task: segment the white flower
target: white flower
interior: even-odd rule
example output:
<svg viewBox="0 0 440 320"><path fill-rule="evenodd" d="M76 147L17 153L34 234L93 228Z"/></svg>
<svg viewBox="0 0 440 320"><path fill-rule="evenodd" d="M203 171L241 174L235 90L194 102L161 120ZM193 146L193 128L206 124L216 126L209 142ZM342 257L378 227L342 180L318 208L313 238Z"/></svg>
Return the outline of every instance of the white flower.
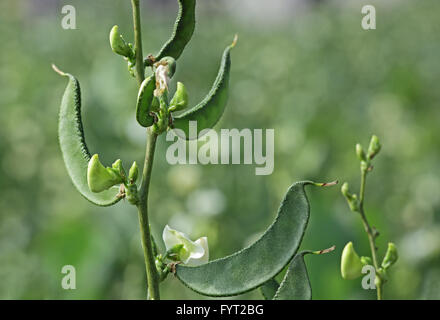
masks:
<svg viewBox="0 0 440 320"><path fill-rule="evenodd" d="M156 69L155 75L156 77L156 88L153 94L157 97L161 96L165 91L168 91L168 87L170 80L170 79L168 75L168 66L160 64Z"/></svg>
<svg viewBox="0 0 440 320"><path fill-rule="evenodd" d="M209 251L207 237L202 237L195 241L190 240L188 236L183 233L173 229L166 225L163 231L163 240L165 244L167 250L169 250L175 246L180 244L184 245L179 255L181 261L185 264L189 266L195 266L203 264L208 262L209 258Z"/></svg>

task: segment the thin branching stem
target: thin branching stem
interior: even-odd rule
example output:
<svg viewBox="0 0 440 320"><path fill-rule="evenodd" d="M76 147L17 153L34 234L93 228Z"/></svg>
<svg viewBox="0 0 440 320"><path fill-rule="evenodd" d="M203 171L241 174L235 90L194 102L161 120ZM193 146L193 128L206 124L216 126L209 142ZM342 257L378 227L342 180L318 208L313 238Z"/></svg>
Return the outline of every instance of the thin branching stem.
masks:
<svg viewBox="0 0 440 320"><path fill-rule="evenodd" d="M151 232L150 230L148 212L148 198L150 181L154 158L157 135L151 132L147 128L147 139L146 152L142 177L142 183L140 188L139 201L137 205L142 243L146 268L148 291L148 298L152 300L160 300L159 281L159 277L155 265L155 258L153 252ZM140 86L145 78L142 50L141 28L140 15L139 0L132 0L135 44L134 44L136 56L135 75Z"/></svg>
<svg viewBox="0 0 440 320"><path fill-rule="evenodd" d="M364 208L364 202L365 190L367 171L369 169L361 169L361 178L359 200L359 212L366 232L368 237L372 258L373 262L376 272L376 276L379 269L379 266L377 258L377 248L375 242L376 235L375 234L367 219ZM382 289L382 281L379 282L376 288L377 294L377 299L380 300L382 299L383 290Z"/></svg>

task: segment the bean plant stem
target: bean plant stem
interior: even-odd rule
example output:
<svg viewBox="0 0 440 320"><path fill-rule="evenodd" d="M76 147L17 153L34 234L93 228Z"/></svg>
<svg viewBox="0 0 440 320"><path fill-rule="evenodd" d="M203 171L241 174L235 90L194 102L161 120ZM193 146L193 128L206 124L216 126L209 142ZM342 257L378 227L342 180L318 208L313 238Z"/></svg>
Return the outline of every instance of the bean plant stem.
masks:
<svg viewBox="0 0 440 320"><path fill-rule="evenodd" d="M136 77L140 86L145 78L145 70L143 61L142 44L141 26L140 11L139 0L132 0L132 9L133 13L134 31L135 45L136 62L135 66L136 70Z"/></svg>
<svg viewBox="0 0 440 320"><path fill-rule="evenodd" d="M148 201L149 187L150 183L157 136L155 133L149 132L148 135L145 160L142 176L142 184L140 188L140 191L138 207L139 219L146 267L148 287L148 297L153 300L160 300L159 283L159 277L155 265L155 259L153 255L153 251L148 215Z"/></svg>
<svg viewBox="0 0 440 320"><path fill-rule="evenodd" d="M157 135L147 129L147 139L146 152L142 177L142 182L139 194L139 201L137 205L142 243L146 268L148 291L148 298L152 300L160 300L159 281L159 277L155 265L155 258L153 254L152 239L149 222L148 213L148 196L155 151ZM136 67L135 71L137 80L140 86L145 78L142 50L140 15L139 0L132 0L135 44L134 44L136 56Z"/></svg>
<svg viewBox="0 0 440 320"><path fill-rule="evenodd" d="M360 214L365 230L367 234L370 246L373 263L376 271L376 277L379 267L377 257L377 248L375 242L376 237L368 221L365 213L363 204L364 204L365 187L366 183L367 169L361 169L361 179L359 199L359 210ZM378 300L382 300L382 281L380 281L376 284L377 298Z"/></svg>

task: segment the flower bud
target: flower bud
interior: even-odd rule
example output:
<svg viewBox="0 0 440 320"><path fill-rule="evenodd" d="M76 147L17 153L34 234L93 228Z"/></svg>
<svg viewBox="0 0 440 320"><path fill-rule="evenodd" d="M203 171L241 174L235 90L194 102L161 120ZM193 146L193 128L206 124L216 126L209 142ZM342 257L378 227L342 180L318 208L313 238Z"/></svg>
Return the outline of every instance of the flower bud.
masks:
<svg viewBox="0 0 440 320"><path fill-rule="evenodd" d="M112 168L114 172L118 175L124 180L125 180L126 174L122 164L122 161L119 159L112 164Z"/></svg>
<svg viewBox="0 0 440 320"><path fill-rule="evenodd" d="M129 170L129 179L130 183L133 183L137 181L139 170L136 161L134 161L130 169Z"/></svg>
<svg viewBox="0 0 440 320"><path fill-rule="evenodd" d="M368 150L368 159L370 159L370 160L374 158L374 156L378 154L381 148L381 145L377 136L375 135L374 134L371 138L370 143Z"/></svg>
<svg viewBox="0 0 440 320"><path fill-rule="evenodd" d="M393 265L397 260L398 258L398 254L397 249L395 246L395 244L390 242L388 245L387 251L384 258L382 262L382 268L386 270L387 269Z"/></svg>
<svg viewBox="0 0 440 320"><path fill-rule="evenodd" d="M361 161L360 166L361 171L364 172L369 172L367 171L371 170L371 168L368 162L366 161Z"/></svg>
<svg viewBox="0 0 440 320"><path fill-rule="evenodd" d="M341 190L341 192L344 196L346 199L351 210L357 212L359 211L359 202L356 194L350 194L349 190L349 186L347 182L346 182L342 185Z"/></svg>
<svg viewBox="0 0 440 320"><path fill-rule="evenodd" d="M89 189L93 192L98 193L110 188L115 185L123 182L120 176L119 176L110 168L105 168L99 160L99 157L96 153L90 160L88 166L87 177Z"/></svg>
<svg viewBox="0 0 440 320"><path fill-rule="evenodd" d="M359 160L362 161L367 161L366 155L361 145L360 144L356 144L356 154Z"/></svg>
<svg viewBox="0 0 440 320"><path fill-rule="evenodd" d="M350 209L355 212L359 212L359 201L356 194L353 194L351 198L352 199L347 199Z"/></svg>
<svg viewBox="0 0 440 320"><path fill-rule="evenodd" d="M109 38L110 40L110 44L113 52L128 58L133 58L133 51L129 44L123 39L122 35L119 34L118 26L116 24L111 30Z"/></svg>
<svg viewBox="0 0 440 320"><path fill-rule="evenodd" d="M358 278L362 275L362 271L363 265L359 257L355 251L353 247L353 243L349 241L346 245L343 250L341 260L341 274L343 278L349 280Z"/></svg>
<svg viewBox="0 0 440 320"><path fill-rule="evenodd" d="M126 198L128 202L134 205L137 205L139 201L138 194L137 186L133 184L130 185L129 184L126 190Z"/></svg>
<svg viewBox="0 0 440 320"><path fill-rule="evenodd" d="M344 196L348 198L351 198L352 196L349 192L349 185L346 181L345 184L344 182L341 188L341 191Z"/></svg>
<svg viewBox="0 0 440 320"><path fill-rule="evenodd" d="M360 259L362 264L365 266L366 265L372 265L372 259L370 257L362 256Z"/></svg>
<svg viewBox="0 0 440 320"><path fill-rule="evenodd" d="M170 106L169 110L172 111L179 111L184 109L187 108L188 104L188 95L185 87L182 82L178 82L177 85L177 89L171 101L170 102Z"/></svg>

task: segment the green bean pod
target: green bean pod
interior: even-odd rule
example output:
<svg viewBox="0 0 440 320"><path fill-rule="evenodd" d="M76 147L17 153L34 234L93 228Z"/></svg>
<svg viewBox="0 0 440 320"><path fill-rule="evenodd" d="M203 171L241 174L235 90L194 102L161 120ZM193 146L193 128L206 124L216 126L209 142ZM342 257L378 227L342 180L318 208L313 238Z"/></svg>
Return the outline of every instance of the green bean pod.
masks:
<svg viewBox="0 0 440 320"><path fill-rule="evenodd" d="M204 129L211 128L218 122L222 115L226 106L228 98L230 68L231 64L230 51L235 45L237 40L237 35L232 44L225 49L223 54L220 67L216 78L209 93L199 104L179 115L173 117L173 128L182 130L184 134L183 136L179 130L175 130L175 133L179 136L188 140L191 139L197 138L200 131ZM190 121L197 121L197 137L190 137L189 130L189 125Z"/></svg>
<svg viewBox="0 0 440 320"><path fill-rule="evenodd" d="M86 199L95 204L101 206L109 206L118 202L122 197L119 192L119 187L113 187L100 193L93 193L88 186L87 176L88 164L91 156L87 147L84 135L81 117L81 97L80 86L78 80L70 74L61 71L54 66L54 70L61 75L70 78L64 93L60 108L58 132L60 145L65 165L69 175L74 185L77 189Z"/></svg>
<svg viewBox="0 0 440 320"><path fill-rule="evenodd" d="M312 290L310 281L304 259L305 254L321 254L333 251L335 247L331 247L331 248L319 251L304 251L297 253L290 263L282 281L279 285L275 279L272 279L265 283L259 288L265 299L282 300L310 300L312 297Z"/></svg>
<svg viewBox="0 0 440 320"><path fill-rule="evenodd" d="M174 27L173 32L170 38L163 46L152 60L150 56L145 59L145 65L150 67L153 63L162 59L163 57L168 56L172 57L177 60L179 58L188 42L189 42L192 36L195 29L195 12L196 0L178 0L179 10L177 18Z"/></svg>
<svg viewBox="0 0 440 320"><path fill-rule="evenodd" d="M141 85L139 89L137 100L136 109L136 118L139 124L144 127L150 127L154 122L154 118L149 114L153 109L154 91L156 87L156 83L154 74L144 80Z"/></svg>
<svg viewBox="0 0 440 320"><path fill-rule="evenodd" d="M177 265L176 270L176 276L184 284L191 289L201 294L209 296L232 296L247 292L260 286L276 276L291 260L298 250L306 229L309 218L309 203L304 188L308 184L323 186L329 184L317 184L310 181L304 181L293 184L289 189L282 202L275 220L272 224L258 240L248 247L229 256L195 267Z"/></svg>
<svg viewBox="0 0 440 320"><path fill-rule="evenodd" d="M307 270L304 259L305 254L313 253L309 251L304 251L295 255L295 256L291 262L287 271L276 293L273 298L273 300L312 300L312 290Z"/></svg>
<svg viewBox="0 0 440 320"><path fill-rule="evenodd" d="M271 279L265 283L260 287L260 291L263 296L265 300L272 300L276 293L279 287L279 284L275 279Z"/></svg>

